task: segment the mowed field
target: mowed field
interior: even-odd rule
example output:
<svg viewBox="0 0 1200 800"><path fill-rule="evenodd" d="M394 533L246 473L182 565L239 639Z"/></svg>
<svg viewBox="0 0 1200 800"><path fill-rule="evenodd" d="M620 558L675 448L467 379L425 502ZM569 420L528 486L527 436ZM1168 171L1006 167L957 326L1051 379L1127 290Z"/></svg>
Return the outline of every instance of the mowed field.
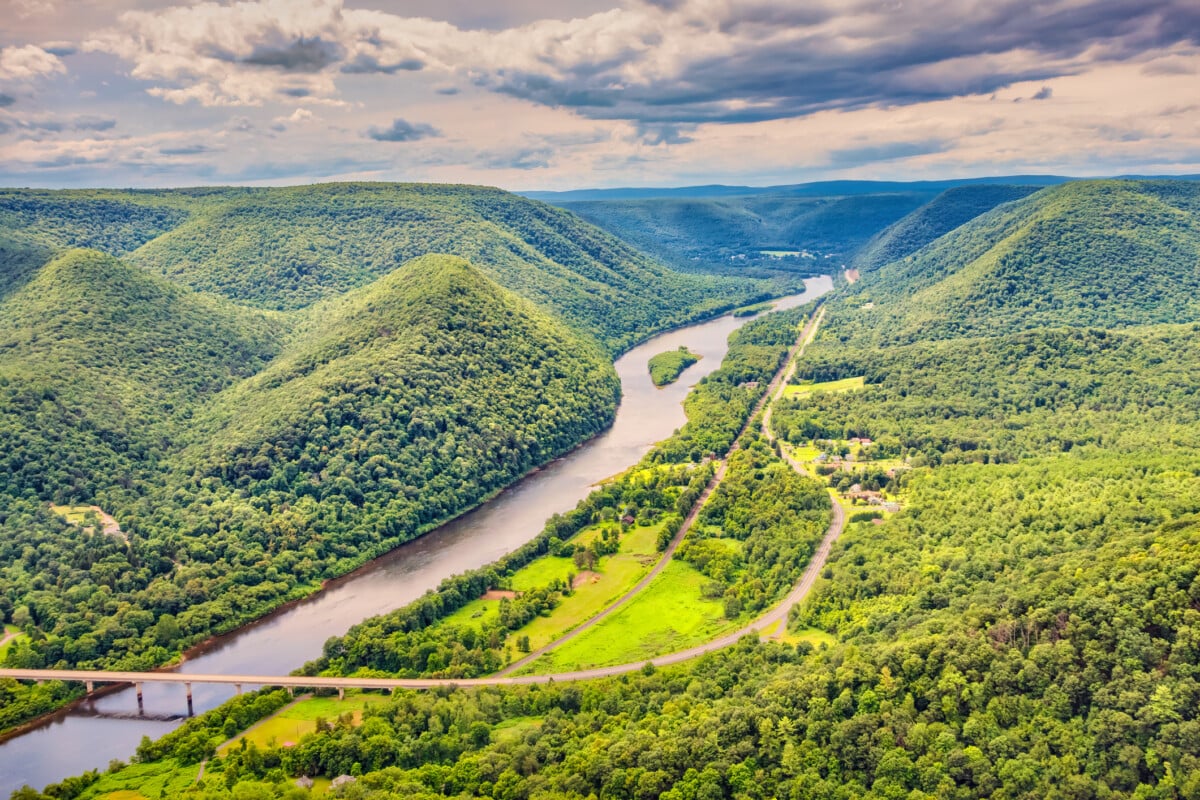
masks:
<svg viewBox="0 0 1200 800"><path fill-rule="evenodd" d="M540 674L562 672L639 661L699 644L735 627L739 622L725 619L722 601L703 598L703 588L710 580L686 562L674 559L654 581L624 607L575 639L541 657L523 671Z"/></svg>
<svg viewBox="0 0 1200 800"><path fill-rule="evenodd" d="M569 558L548 555L536 560L513 575L510 582L511 590L518 593L549 585L554 580L565 581L568 575L576 575L574 591L546 616L537 617L516 632L515 636L529 636L531 650L535 650L555 640L595 615L616 600L644 577L658 560L657 541L662 525L657 524L645 527L635 526L621 536L619 552L601 559L593 570L584 572ZM501 600L498 596L474 601L442 620L441 625L474 624L477 628L497 617ZM599 526L582 532L573 541L586 546L601 533Z"/></svg>

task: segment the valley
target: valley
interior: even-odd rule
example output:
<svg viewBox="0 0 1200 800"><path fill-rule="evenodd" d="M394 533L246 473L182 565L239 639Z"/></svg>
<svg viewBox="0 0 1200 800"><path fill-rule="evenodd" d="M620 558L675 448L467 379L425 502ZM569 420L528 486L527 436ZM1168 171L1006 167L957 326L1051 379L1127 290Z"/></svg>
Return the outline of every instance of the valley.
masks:
<svg viewBox="0 0 1200 800"><path fill-rule="evenodd" d="M267 689L230 700L157 741L137 744L140 763L49 787L48 796L115 798L168 786L198 796L248 790L279 797L301 775L387 796L700 796L700 787L747 796L1047 797L1057 787L1127 797L1139 786L1171 787L1182 798L1199 787L1195 728L1195 474L1192 284L1200 261L1197 183L1162 181L1083 181L1041 188L953 187L858 240L854 282L842 281L817 309L809 294L651 339L616 362L631 430L655 422L602 459L601 442L623 429L621 409L612 430L370 568L243 633L245 663L258 663L275 621L325 632L278 659L295 681L382 681L442 691L349 695L342 720L296 727L298 741L238 734L260 719L269 731L305 718L308 699L275 717L287 694ZM596 358L580 372L603 382L605 346L522 305L466 262L430 255L364 288L315 303L313 312L245 309L220 324L261 324L280 353L197 409L195 445L182 438L181 461L196 476L218 479L208 496L262 504L287 486L256 467L239 441L278 440L288 429L259 414L237 421L261 396L285 424L321 433L300 411L329 389L321 370L352 374L355 357L379 364L392 328L418 332L429 295L401 304L406 280L468 301L434 307L432 344L453 331L461 307L502 308L518 342L538 331L561 357ZM392 595L322 625L304 611L362 599L374 571L413 562L441 541L456 553ZM704 357L660 389L646 372L650 358L682 347ZM211 653L186 661L182 671L265 673L224 661L216 642ZM317 451L260 453L290 475ZM25 761L47 750L32 733L2 745ZM498 520L519 509L531 514L496 551ZM708 350L692 331L710 328L728 347ZM83 263L112 276L119 267L90 255ZM484 314L464 329L506 330ZM455 538L476 515L488 520L465 539ZM178 706L178 694L164 691L149 703ZM200 701L208 709L230 694L218 689ZM413 317L381 317L380 308L412 310ZM122 694L88 702L115 710Z"/></svg>

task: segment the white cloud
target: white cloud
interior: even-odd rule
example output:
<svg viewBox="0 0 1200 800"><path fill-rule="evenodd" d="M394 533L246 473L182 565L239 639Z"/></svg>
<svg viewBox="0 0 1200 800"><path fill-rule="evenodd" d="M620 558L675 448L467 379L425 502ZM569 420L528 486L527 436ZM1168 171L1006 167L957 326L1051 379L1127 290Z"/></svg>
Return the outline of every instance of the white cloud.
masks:
<svg viewBox="0 0 1200 800"><path fill-rule="evenodd" d="M0 48L0 81L28 81L67 72L65 66L58 57L34 45Z"/></svg>

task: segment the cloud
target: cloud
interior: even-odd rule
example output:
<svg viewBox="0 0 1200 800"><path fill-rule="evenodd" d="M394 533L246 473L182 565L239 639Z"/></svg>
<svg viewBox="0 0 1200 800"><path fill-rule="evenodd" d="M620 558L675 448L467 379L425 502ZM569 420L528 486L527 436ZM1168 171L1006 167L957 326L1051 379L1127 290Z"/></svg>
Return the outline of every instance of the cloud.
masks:
<svg viewBox="0 0 1200 800"><path fill-rule="evenodd" d="M241 59L241 63L267 67L277 67L287 72L316 72L340 60L342 56L342 49L338 44L324 41L319 38L306 39L301 36L294 41L280 45L257 44L249 55Z"/></svg>
<svg viewBox="0 0 1200 800"><path fill-rule="evenodd" d="M0 48L0 80L9 81L27 81L66 72L66 67L57 56L35 45Z"/></svg>
<svg viewBox="0 0 1200 800"><path fill-rule="evenodd" d="M77 45L71 42L61 41L44 42L41 46L43 50L55 56L62 57L73 55L78 51Z"/></svg>
<svg viewBox="0 0 1200 800"><path fill-rule="evenodd" d="M422 60L415 58L403 58L393 63L384 63L376 56L366 53L360 53L350 61L341 66L341 72L351 74L367 74L374 73L393 74L400 71L418 71L424 68L425 64Z"/></svg>
<svg viewBox="0 0 1200 800"><path fill-rule="evenodd" d="M549 167L555 151L549 147L525 147L510 152L486 154L483 161L488 169L497 169L535 170Z"/></svg>
<svg viewBox="0 0 1200 800"><path fill-rule="evenodd" d="M1037 101L1049 99L1053 96L1053 91L1051 87L1047 86L1044 86L1032 96L1031 99Z"/></svg>
<svg viewBox="0 0 1200 800"><path fill-rule="evenodd" d="M696 125L655 124L651 123L640 123L637 127L637 136L643 142L652 146L663 145L672 145L688 143L694 141L694 137L689 134L695 131Z"/></svg>
<svg viewBox="0 0 1200 800"><path fill-rule="evenodd" d="M835 167L843 167L890 161L942 152L950 149L950 144L942 140L932 139L930 140L906 142L891 142L831 150L828 155L828 165Z"/></svg>
<svg viewBox="0 0 1200 800"><path fill-rule="evenodd" d="M17 101L11 94L0 93L0 109L11 106Z"/></svg>
<svg viewBox="0 0 1200 800"><path fill-rule="evenodd" d="M1140 58L1172 48L1200 46L1200 6L1193 0L1047 0L1032 6L1025 0L999 0L983 5L967 0L885 4L873 0L796 4L779 0L634 0L622 7L570 20L547 19L503 30L461 29L449 23L343 6L341 0L243 0L225 6L214 2L122 14L117 25L90 38L83 47L113 53L132 63L134 78L157 83L153 93L173 102L197 101L208 105L262 104L284 91L320 100L337 98L336 75L424 71L466 80L491 91L594 118L665 124L732 123L804 116L824 110L901 105L972 94L988 94L1020 82L1080 74L1096 64Z"/></svg>
<svg viewBox="0 0 1200 800"><path fill-rule="evenodd" d="M92 132L102 132L111 130L116 127L117 121L113 118L87 115L68 117L43 116L37 117L26 117L14 116L10 118L13 127L20 130L45 133L61 133L67 131Z"/></svg>
<svg viewBox="0 0 1200 800"><path fill-rule="evenodd" d="M201 154L211 152L211 148L202 144L187 145L159 148L158 152L162 155L167 156L187 156Z"/></svg>
<svg viewBox="0 0 1200 800"><path fill-rule="evenodd" d="M430 125L421 123L414 124L397 117L388 128L372 127L365 132L366 136L377 141L396 142L409 142L427 138L440 136L440 132Z"/></svg>

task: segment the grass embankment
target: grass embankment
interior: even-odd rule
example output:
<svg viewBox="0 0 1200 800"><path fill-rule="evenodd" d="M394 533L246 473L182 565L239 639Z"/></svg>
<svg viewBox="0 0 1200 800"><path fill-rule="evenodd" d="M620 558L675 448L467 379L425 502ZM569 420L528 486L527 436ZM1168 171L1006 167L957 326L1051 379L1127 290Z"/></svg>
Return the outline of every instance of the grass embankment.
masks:
<svg viewBox="0 0 1200 800"><path fill-rule="evenodd" d="M295 745L303 736L316 730L318 720L335 720L349 714L354 725L361 724L363 709L384 699L383 695L359 693L350 690L343 701L333 696L304 698L283 708L225 743L216 751L221 755L238 746L243 739L261 748Z"/></svg>
<svg viewBox="0 0 1200 800"><path fill-rule="evenodd" d="M638 661L699 644L735 627L739 621L726 619L722 601L704 598L703 589L710 580L686 562L674 559L654 581L624 607L575 639L541 657L525 671L532 673L556 673Z"/></svg>
<svg viewBox="0 0 1200 800"><path fill-rule="evenodd" d="M809 382L788 385L784 392L784 397L803 397L822 392L834 393L861 390L865 387L864 377L860 376L833 381L815 383Z"/></svg>
<svg viewBox="0 0 1200 800"><path fill-rule="evenodd" d="M649 372L655 385L661 387L673 383L686 369L700 360L701 356L691 352L685 347L680 347L679 349L658 354L652 357L648 363Z"/></svg>
<svg viewBox="0 0 1200 800"><path fill-rule="evenodd" d="M565 581L568 575L575 575L573 591L545 616L538 616L513 633L513 640L528 635L530 649L537 649L555 640L604 609L632 587L650 570L658 559L657 542L662 524L636 526L621 535L618 553L600 559L591 570L582 570L571 558L549 555L541 557L515 573L507 583L512 592L520 593L546 586L556 580ZM478 629L498 616L502 600L499 595L474 601L441 621L439 625L457 625L472 624ZM602 534L602 525L582 531L573 541L585 547Z"/></svg>

